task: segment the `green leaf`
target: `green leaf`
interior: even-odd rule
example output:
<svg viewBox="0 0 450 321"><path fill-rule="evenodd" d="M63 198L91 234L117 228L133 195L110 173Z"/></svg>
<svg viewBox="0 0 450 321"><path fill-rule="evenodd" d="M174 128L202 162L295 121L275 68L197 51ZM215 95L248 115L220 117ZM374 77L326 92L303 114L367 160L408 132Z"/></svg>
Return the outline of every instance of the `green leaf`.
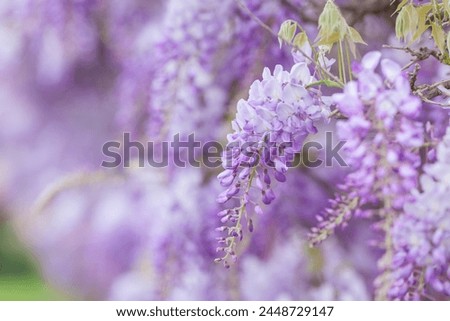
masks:
<svg viewBox="0 0 450 321"><path fill-rule="evenodd" d="M338 83L329 79L325 79L323 80L322 80L308 84L306 87L307 88L309 88L315 86L324 85L328 87L342 88L342 86Z"/></svg>
<svg viewBox="0 0 450 321"><path fill-rule="evenodd" d="M367 44L362 38L360 34L357 30L352 27L349 27L350 33L350 38L354 43L358 43L362 44L367 45Z"/></svg>
<svg viewBox="0 0 450 321"><path fill-rule="evenodd" d="M450 53L450 31L447 35L447 52Z"/></svg>
<svg viewBox="0 0 450 321"><path fill-rule="evenodd" d="M304 44L309 42L308 37L305 32L300 32L294 37L293 41L293 45L299 48L303 47Z"/></svg>
<svg viewBox="0 0 450 321"><path fill-rule="evenodd" d="M281 49L283 42L292 43L292 41L294 37L297 30L297 22L296 22L292 20L286 20L281 24L280 29L278 33L278 38L280 46Z"/></svg>
<svg viewBox="0 0 450 321"><path fill-rule="evenodd" d="M408 14L409 25L408 25L406 30L407 34L413 36L416 31L418 27L419 17L416 7L415 7L412 5L407 5L409 6L405 6L407 14Z"/></svg>
<svg viewBox="0 0 450 321"><path fill-rule="evenodd" d="M446 35L444 31L441 26L437 23L433 23L432 26L432 36L434 40L436 45L441 52L441 53L445 53L445 45Z"/></svg>
<svg viewBox="0 0 450 321"><path fill-rule="evenodd" d="M326 37L320 38L316 44L316 45L320 46L324 46L331 47L338 42L339 42L341 37L339 33L337 32L330 34Z"/></svg>
<svg viewBox="0 0 450 321"><path fill-rule="evenodd" d="M406 25L409 23L407 19L408 19L408 16L405 9L403 8L402 8L399 13L396 19L396 23L395 28L396 37L400 40L401 40L406 37L405 36Z"/></svg>
<svg viewBox="0 0 450 321"><path fill-rule="evenodd" d="M417 7L418 21L417 25L417 29L412 38L410 42L410 44L419 39L423 34L429 27L430 26L426 23L427 21L427 17L429 13L432 8L432 4L428 4L421 6Z"/></svg>
<svg viewBox="0 0 450 321"><path fill-rule="evenodd" d="M443 1L443 5L445 12L448 14L446 15L450 17L450 0L443 0L442 3Z"/></svg>
<svg viewBox="0 0 450 321"><path fill-rule="evenodd" d="M318 22L319 33L316 41L321 44L330 45L343 40L345 36L348 31L348 26L338 7L334 3L332 0L328 0L324 7L322 12L319 17Z"/></svg>
<svg viewBox="0 0 450 321"><path fill-rule="evenodd" d="M397 7L397 8L393 14L393 15L400 11L408 2L410 0L402 0L402 1Z"/></svg>
<svg viewBox="0 0 450 321"><path fill-rule="evenodd" d="M354 57L356 57L356 47L354 42L349 38L347 38L345 43L347 44L349 49L353 56Z"/></svg>
<svg viewBox="0 0 450 321"><path fill-rule="evenodd" d="M403 7L400 11L397 17L395 31L396 29L396 35L399 40L406 40L409 36L413 37L418 29L419 21L419 13L416 7L410 4Z"/></svg>

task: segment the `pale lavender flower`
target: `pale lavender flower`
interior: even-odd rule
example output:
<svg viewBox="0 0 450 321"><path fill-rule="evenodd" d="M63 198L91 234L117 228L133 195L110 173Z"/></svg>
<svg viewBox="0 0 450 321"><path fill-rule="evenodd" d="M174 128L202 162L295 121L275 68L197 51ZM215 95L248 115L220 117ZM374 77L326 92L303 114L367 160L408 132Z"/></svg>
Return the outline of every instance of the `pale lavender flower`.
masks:
<svg viewBox="0 0 450 321"><path fill-rule="evenodd" d="M89 173L61 189L40 206L40 212L30 219L34 224L24 226L28 239L41 259L42 266L47 279L62 289L70 289L72 293L88 298L104 298L116 287L116 283L130 275L142 274L148 281L144 286L150 289L147 293L140 293L139 299L175 299L177 291L184 291L188 294L200 287L201 283L187 284L173 277L177 275L189 282L193 272L203 270L206 264L213 267L213 251L208 249L208 244L214 244L214 240L206 235L208 219L218 209L213 198L204 198L205 190L214 195L215 188L206 185L202 187L202 172L195 170L184 169L180 179L173 179L168 184L167 177L168 171L146 168L126 171L114 171L105 176L100 173ZM213 293L208 296L206 287L197 298L202 299L215 298ZM211 287L213 280L208 278L207 289Z"/></svg>
<svg viewBox="0 0 450 321"><path fill-rule="evenodd" d="M448 196L450 192L450 132L449 130L437 150L437 160L435 164L425 166L425 173L421 178L421 191L417 190L414 193L414 200L405 205L405 213L396 220L392 229L394 254L392 265L394 272L392 276L392 283L388 294L391 299L427 299L431 298L444 299L450 299L450 205Z"/></svg>
<svg viewBox="0 0 450 321"><path fill-rule="evenodd" d="M236 243L237 239L242 239L244 216L247 218L246 222L248 230L253 231L252 220L246 216L248 212L261 212L261 207L254 194L259 192L262 203L269 205L275 198L275 194L271 187L271 183L273 179L283 183L286 179L285 173L294 159L295 154L299 152L305 139L308 135L317 132L316 124L324 121L329 113L328 98L322 96L319 90L306 87L316 80L305 63L298 63L293 66L290 72L285 70L278 64L275 68L273 74L266 68L263 73L263 79L255 81L250 88L249 99L238 101L236 118L232 123L234 132L228 135L228 146L223 158L224 171L218 175L221 185L228 188L217 197L218 203L224 203L232 199L238 198L240 205L231 209L226 209L219 213L223 223L232 223L218 228L218 231L226 232L226 236L220 241L224 245L217 250L225 252L224 258L217 259L228 266L230 258L234 260Z"/></svg>
<svg viewBox="0 0 450 321"><path fill-rule="evenodd" d="M424 142L424 128L418 118L422 110L421 101L411 94L410 84L398 65L391 60L385 59L380 62L381 56L380 52L370 52L364 56L360 64L354 64L353 71L358 80L349 82L345 87L343 92L333 96L339 110L348 119L337 123L338 135L346 142L343 148L347 155L346 159L351 171L347 176L338 193L319 221L318 227L312 229L311 240L313 244L323 241L338 227L346 226L352 216L369 217L379 222L375 225L385 233L385 240L380 244L385 252L379 263L379 267L382 272L375 281L377 298L386 298L391 274L399 272L391 269L392 257L391 231L393 222L403 211L403 206L412 199L411 190L418 187L418 175L421 162L419 151ZM381 75L375 71L379 65L381 70Z"/></svg>
<svg viewBox="0 0 450 321"><path fill-rule="evenodd" d="M53 85L58 83L65 78L73 71L72 67L78 63L90 63L95 62L99 36L95 19L95 15L100 2L95 0L67 1L41 0L40 1L26 0L21 7L23 12L19 17L24 19L22 43L24 50L31 61L37 61L34 65L36 78L40 84Z"/></svg>
<svg viewBox="0 0 450 321"><path fill-rule="evenodd" d="M218 85L214 72L215 67L215 58L220 48L230 40L229 23L233 2L229 1L217 2L207 2L195 0L187 1L169 1L167 9L167 13L162 23L163 33L162 39L155 44L152 60L155 67L152 81L149 87L150 92L148 128L150 136L159 138L165 137L170 133L178 133L182 127L185 133L196 132L197 136L202 136L202 128L210 130L209 123L218 123L223 113L222 107L225 103L225 90Z"/></svg>
<svg viewBox="0 0 450 321"><path fill-rule="evenodd" d="M244 10L235 1L209 2L197 0L183 1L170 1L167 6L167 12L162 23L162 35L144 59L151 57L153 68L151 72L152 77L147 105L148 131L151 137L165 137L170 133L188 134L195 132L197 137L203 140L217 137L221 134L222 126L210 126L210 124L220 124L229 109L265 66L273 66L277 63L291 62L287 51L278 48L276 39L268 33L262 31L261 26ZM281 23L292 15L292 10L285 7L281 1L246 0L242 2L260 19L271 26L275 32Z"/></svg>
<svg viewBox="0 0 450 321"><path fill-rule="evenodd" d="M115 107L109 91L104 88L86 89L74 86L63 92L53 92L51 96L46 90L41 92L35 89L33 95L21 95L24 91L29 90L19 79L12 77L0 80L1 85L0 96L0 144L2 148L0 155L0 166L2 170L0 176L0 188L5 207L13 214L20 216L29 211L32 205L44 190L64 177L70 174L97 169L102 160L101 147L115 133L112 123L112 111ZM99 80L101 76L91 74L90 80Z"/></svg>
<svg viewBox="0 0 450 321"><path fill-rule="evenodd" d="M208 199L217 188L216 184L197 185L198 192L192 193L187 197L186 189L192 188L193 184L200 184L198 173L189 170L191 183L187 184L181 180L172 182L171 187L153 189L151 180L146 179L147 190L151 193L141 199L148 201L148 210L140 213L160 222L148 231L148 241L152 250L147 245L143 245L142 255L135 266L115 279L111 286L109 298L123 300L137 299L166 300L287 300L316 299L320 300L335 299L369 299L368 286L364 276L359 270L352 267L351 249L345 249L339 240L333 239L323 248L310 249L302 235L306 234L301 213L295 211L300 205L318 207L326 201L326 195L321 191L314 188L314 182L300 174L292 173L295 184L295 192L304 192L304 198L293 198L287 193L283 193L274 205L260 216L255 218L255 224L268 225L268 230L258 229L243 249L242 260L231 269L225 270L211 261L215 253L208 250L216 242L203 232L208 230L208 224L216 221L211 212L215 206L209 207L199 206L199 199ZM168 197L166 188L180 191ZM287 220L292 224L278 224ZM160 214L168 217L156 219ZM156 204L153 199L163 199ZM173 210L172 204L180 204ZM182 210L189 203L186 211ZM165 203L169 206L158 206ZM186 220L188 214L190 219Z"/></svg>
<svg viewBox="0 0 450 321"><path fill-rule="evenodd" d="M396 212L401 212L404 204L411 199L410 190L417 186L418 174L417 170L421 164L418 149L423 143L423 125L416 120L421 111L421 103L419 99L411 95L409 83L398 65L386 58L380 62L382 76L375 72L379 64L381 56L380 52L372 52L363 57L361 64L354 65L354 72L358 80L349 82L345 87L343 93L335 94L334 99L341 113L349 119L337 123L337 130L340 138L346 142L343 149L346 154L346 160L351 170L335 199L331 201L331 208L325 211L325 217L313 231L312 238L314 243L322 241L337 227L346 224L353 214L365 217L378 213L381 217L391 216Z"/></svg>

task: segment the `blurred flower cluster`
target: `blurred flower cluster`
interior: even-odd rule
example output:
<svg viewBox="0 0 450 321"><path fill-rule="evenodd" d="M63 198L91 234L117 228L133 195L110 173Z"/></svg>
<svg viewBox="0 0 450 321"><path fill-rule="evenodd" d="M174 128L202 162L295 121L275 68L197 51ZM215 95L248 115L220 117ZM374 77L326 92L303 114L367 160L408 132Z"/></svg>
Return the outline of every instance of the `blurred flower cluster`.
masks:
<svg viewBox="0 0 450 321"><path fill-rule="evenodd" d="M448 133L443 140L449 112L426 101L410 87L411 79L394 60L401 64L408 61L408 52L380 50L383 43L396 45L389 1L337 1L350 25L359 31L369 46L357 46L363 60L352 63L355 79L344 84L331 76L343 67L333 59L335 52L308 40L280 48L276 34L285 20L296 20L309 40L316 38L319 16L326 0L226 0L222 1L180 0L3 0L0 9L0 220L9 220L37 258L45 279L75 299L128 300L346 300L450 298L449 211L445 198L449 178L440 174L448 171ZM109 141L118 141L128 132L136 141L163 143L175 135L186 137L192 133L202 143L213 141L229 144L254 143L252 152L265 160L255 167L242 166L250 160L241 154L233 154L233 163L223 169L168 166L164 169L138 165L138 157L131 160L132 167L102 168L102 146ZM308 140L323 143L328 130L348 141L344 149L347 166L294 167L286 170ZM447 71L442 63L431 64L437 73L428 71L426 62L419 61L424 72L414 80L434 82ZM262 155L261 144L269 144L269 155ZM290 143L289 148L278 149L282 143ZM381 75L375 70L381 60ZM216 261L225 261L228 270Z"/></svg>

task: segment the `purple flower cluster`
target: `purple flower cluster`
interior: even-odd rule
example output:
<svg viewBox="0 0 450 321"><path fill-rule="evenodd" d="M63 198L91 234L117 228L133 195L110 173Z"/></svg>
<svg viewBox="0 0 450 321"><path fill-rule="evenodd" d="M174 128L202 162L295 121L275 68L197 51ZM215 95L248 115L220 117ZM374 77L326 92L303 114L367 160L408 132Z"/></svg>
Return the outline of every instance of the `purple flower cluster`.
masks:
<svg viewBox="0 0 450 321"><path fill-rule="evenodd" d="M392 229L392 234L394 253L392 283L388 293L390 299L427 299L431 298L450 299L450 204L449 200L450 188L450 132L449 130L437 150L437 162L431 165L427 165L424 169L425 173L421 178L421 191L414 191L415 200L404 205L405 214L396 220Z"/></svg>
<svg viewBox="0 0 450 321"><path fill-rule="evenodd" d="M262 202L267 205L276 198L271 186L273 177L280 182L286 182L285 173L294 159L295 154L299 152L305 139L309 134L316 133L316 125L326 120L329 113L329 97L322 96L320 91L313 88L308 88L315 80L306 63L297 63L289 71L283 70L282 66L277 65L272 75L268 68L264 69L262 81L257 80L251 85L248 99L238 101L236 119L232 121L233 133L228 135L228 146L223 158L224 170L218 177L222 186L227 189L218 196L218 203L224 203L233 199L239 199L239 205L231 209L225 209L219 213L222 223L232 223L218 228L220 232L226 232L226 237L219 238L219 243L224 245L217 250L226 253L217 261L223 261L226 266L230 264L229 259L236 260L236 239L243 239L243 217L247 218L246 222L249 230L253 230L252 220L248 217L248 213L253 211L257 213L262 212L259 202L255 197L254 193L260 193ZM256 188L257 192L251 188Z"/></svg>
<svg viewBox="0 0 450 321"><path fill-rule="evenodd" d="M351 170L335 199L331 201L331 206L319 220L319 226L313 229L312 243L322 242L337 226L344 225L354 215L365 217L377 217L389 220L402 210L404 203L411 199L410 190L418 186L418 169L422 163L417 149L423 144L423 125L416 120L421 111L421 101L416 97L412 96L409 83L398 65L391 60L383 59L380 64L381 54L377 52L370 52L363 57L361 64L354 64L354 73L358 80L347 83L344 92L332 95L339 110L346 119L337 123L337 131L340 138L346 141L343 149L347 156L346 160ZM381 64L381 76L374 70Z"/></svg>
<svg viewBox="0 0 450 321"><path fill-rule="evenodd" d="M146 129L136 131L154 138L167 137L170 133L177 132L182 128L185 135L196 131L196 136L205 139L216 138L223 126L216 126L217 131L211 131L210 123L220 124L224 116L260 72L265 65L271 67L278 63L291 62L291 58L287 50L280 50L276 45L276 41L270 33L261 32L261 26L235 1L228 1L213 3L196 0L183 1L167 1L166 11L159 24L158 34L153 33L153 42L144 41L151 33L147 23L145 32L138 33L134 42L127 58L122 57L123 70L119 77L122 106L118 119L125 127L130 128L134 119L146 123ZM273 28L274 33L284 20L292 16L292 4L288 5L282 1L245 0L241 2L259 19Z"/></svg>
<svg viewBox="0 0 450 321"><path fill-rule="evenodd" d="M169 1L166 16L162 23L164 32L161 40L156 43L153 55L154 70L150 90L148 129L150 137L166 137L168 133L179 133L181 128L185 129L184 133L196 132L198 137L203 137L210 131L206 129L208 123L218 123L223 113L223 107L226 99L224 89L219 86L215 76L216 60L219 49L230 41L230 16L234 2L229 1L217 2L208 2L196 0L182 1ZM213 105L217 108L207 108ZM190 119L188 124L185 119Z"/></svg>
<svg viewBox="0 0 450 321"><path fill-rule="evenodd" d="M15 4L13 13L20 16L26 23L23 29L24 33L22 38L23 49L31 55L33 60L37 60L35 73L38 80L43 84L54 85L62 80L73 71L72 66L77 63L92 63L95 59L99 36L94 15L99 6L99 1L86 0L76 1L56 1L52 0L38 1L26 0L21 5Z"/></svg>

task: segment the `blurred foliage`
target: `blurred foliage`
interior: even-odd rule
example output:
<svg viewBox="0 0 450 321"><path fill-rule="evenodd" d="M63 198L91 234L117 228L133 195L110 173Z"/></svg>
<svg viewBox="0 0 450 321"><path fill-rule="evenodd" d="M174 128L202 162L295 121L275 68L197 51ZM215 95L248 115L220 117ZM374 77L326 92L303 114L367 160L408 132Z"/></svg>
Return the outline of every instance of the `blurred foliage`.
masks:
<svg viewBox="0 0 450 321"><path fill-rule="evenodd" d="M424 2L419 4L415 4L408 0L402 0L397 7L395 13L397 13L395 30L397 38L406 42L409 46L421 39L423 34L429 29L431 32L431 36L437 48L442 56L442 62L450 65L450 31L447 29L450 21L450 2L447 0L442 1L432 0L428 2Z"/></svg>
<svg viewBox="0 0 450 321"><path fill-rule="evenodd" d="M0 221L0 300L62 300L66 298L46 283L41 277L36 263L29 252L18 240L11 225Z"/></svg>

